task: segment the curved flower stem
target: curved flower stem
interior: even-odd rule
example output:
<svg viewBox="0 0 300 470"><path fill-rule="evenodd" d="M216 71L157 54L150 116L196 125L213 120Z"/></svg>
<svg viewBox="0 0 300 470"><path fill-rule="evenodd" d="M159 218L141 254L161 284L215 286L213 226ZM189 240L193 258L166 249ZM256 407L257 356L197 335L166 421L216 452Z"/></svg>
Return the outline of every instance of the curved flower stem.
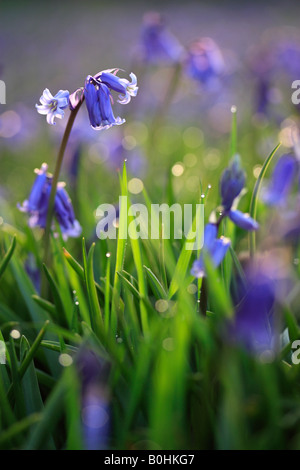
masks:
<svg viewBox="0 0 300 470"><path fill-rule="evenodd" d="M55 170L54 170L49 200L46 224L44 235L44 253L43 264L48 265L49 260L50 248L50 240L51 228L54 210L55 194L56 196L57 185L61 168L65 151L74 122L77 114L83 101L80 101L76 107L71 110L65 131L62 139L57 158L56 163ZM42 279L41 291L42 297L45 292L45 278L43 274Z"/></svg>
<svg viewBox="0 0 300 470"><path fill-rule="evenodd" d="M266 159L262 167L254 188L251 199L249 213L250 213L250 217L256 220L257 206L259 192L266 172L275 154L279 147L280 147L281 143L279 143L272 151ZM253 259L255 251L256 245L256 234L254 230L249 233L249 248L250 258Z"/></svg>
<svg viewBox="0 0 300 470"><path fill-rule="evenodd" d="M157 130L161 127L162 124L167 111L172 102L174 96L180 83L182 72L182 66L181 62L176 62L173 67L172 73L170 79L169 84L164 95L155 112L150 125L150 130L149 132L150 136L149 141L150 147L148 150L150 156L153 157L153 150L155 153L155 146L153 146L153 141L152 137L156 134Z"/></svg>

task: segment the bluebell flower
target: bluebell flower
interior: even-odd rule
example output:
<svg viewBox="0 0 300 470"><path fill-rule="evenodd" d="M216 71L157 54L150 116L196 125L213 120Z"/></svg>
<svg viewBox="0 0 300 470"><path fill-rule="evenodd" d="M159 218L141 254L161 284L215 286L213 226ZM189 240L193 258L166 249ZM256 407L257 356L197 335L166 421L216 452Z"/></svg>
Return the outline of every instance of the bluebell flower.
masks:
<svg viewBox="0 0 300 470"><path fill-rule="evenodd" d="M147 12L143 19L143 24L141 34L141 42L140 46L141 50L141 58L144 62L156 64L157 63L163 61L174 63L179 62L183 49L176 37L171 34L166 27L163 17L158 12Z"/></svg>
<svg viewBox="0 0 300 470"><path fill-rule="evenodd" d="M185 70L188 76L206 86L213 87L219 84L219 80L224 72L224 62L222 54L216 43L210 38L202 38L192 42L187 49L187 56L185 60Z"/></svg>
<svg viewBox="0 0 300 470"><path fill-rule="evenodd" d="M64 110L69 104L69 92L66 90L61 90L54 96L50 93L49 89L46 88L43 93L43 94L40 98L41 105L36 104L36 108L38 113L46 115L47 123L53 125L55 124L54 119L57 118L62 119L64 116Z"/></svg>
<svg viewBox="0 0 300 470"><path fill-rule="evenodd" d="M119 102L122 104L130 103L131 97L136 96L138 88L136 76L132 73L130 76L132 81L130 82L126 79L119 78L116 74L117 70L113 68L114 74L110 71L104 71L100 72L94 76L87 76L84 89L84 95L91 125L95 130L107 129L113 126L123 124L126 120L119 117L115 118L112 108L113 99L112 97L111 90L120 93L119 98Z"/></svg>
<svg viewBox="0 0 300 470"><path fill-rule="evenodd" d="M234 224L248 231L257 230L259 227L258 223L248 215L234 208L236 198L239 196L243 189L245 184L245 173L242 169L240 163L240 159L238 155L235 155L227 169L223 172L220 183L220 190L223 210L222 211L222 218L228 216Z"/></svg>
<svg viewBox="0 0 300 470"><path fill-rule="evenodd" d="M235 155L230 164L228 168L223 172L220 183L220 190L222 202L222 207L223 205L225 211L230 210L234 201L236 197L238 197L244 187L245 183L245 173L242 169L240 163L240 159L238 155Z"/></svg>
<svg viewBox="0 0 300 470"><path fill-rule="evenodd" d="M249 352L261 354L265 351L269 351L275 353L279 345L281 321L275 315L279 313L278 306L285 302L287 297L295 287L295 285L287 258L287 253L285 249L279 249L271 250L263 255L257 256L255 260L245 268L245 281L239 286L236 301L235 315L229 328L231 339L235 342L246 348Z"/></svg>
<svg viewBox="0 0 300 470"><path fill-rule="evenodd" d="M22 205L18 204L18 207L21 211L29 214L29 220L28 224L31 228L36 227L45 228L46 226L47 217L52 181L52 176L48 172L47 174L48 166L45 162L41 167L41 169L35 169L36 176L37 175L33 185L28 199L24 201ZM71 237L76 237L80 235L81 231L81 226L75 217L71 201L64 187L64 183L58 183L57 188L54 205L54 215L60 226L64 239Z"/></svg>
<svg viewBox="0 0 300 470"><path fill-rule="evenodd" d="M263 272L256 270L251 276L247 276L247 287L243 294L242 299L238 305L236 312L233 329L234 338L238 342L242 344L251 351L260 352L264 350L272 350L274 343L273 339L274 335L273 315L275 300L275 282Z"/></svg>
<svg viewBox="0 0 300 470"><path fill-rule="evenodd" d="M64 188L65 183L58 183L57 188L55 199L54 208L54 213L57 220L59 224L64 238L71 237L78 237L81 233L82 229L79 223L75 218L75 216L71 200L68 194Z"/></svg>
<svg viewBox="0 0 300 470"><path fill-rule="evenodd" d="M209 223L205 226L204 235L204 243L201 252L200 256L193 264L191 272L192 275L198 278L205 277L205 256L209 256L210 259L214 267L216 268L220 265L224 258L230 246L230 239L223 237L217 239L217 232L218 230L217 225Z"/></svg>
<svg viewBox="0 0 300 470"><path fill-rule="evenodd" d="M263 116L267 116L268 114L268 110L270 102L270 95L271 85L269 80L267 79L259 79L256 85L256 111L259 115Z"/></svg>
<svg viewBox="0 0 300 470"><path fill-rule="evenodd" d="M298 169L298 163L294 156L290 154L284 154L278 161L274 168L270 181L268 185L262 192L262 199L266 204L271 206L276 205L282 206L286 204L289 195Z"/></svg>

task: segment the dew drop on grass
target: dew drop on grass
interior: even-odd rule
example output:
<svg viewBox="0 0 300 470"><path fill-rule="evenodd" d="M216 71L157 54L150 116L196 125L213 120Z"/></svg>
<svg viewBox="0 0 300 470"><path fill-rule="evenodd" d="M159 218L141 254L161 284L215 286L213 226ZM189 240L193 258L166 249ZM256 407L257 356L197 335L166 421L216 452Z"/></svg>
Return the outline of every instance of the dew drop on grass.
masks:
<svg viewBox="0 0 300 470"><path fill-rule="evenodd" d="M156 301L155 306L156 310L161 313L165 313L169 306L168 301L163 299L160 299Z"/></svg>
<svg viewBox="0 0 300 470"><path fill-rule="evenodd" d="M187 288L187 292L190 294L195 294L197 291L197 286L195 284L191 283Z"/></svg>
<svg viewBox="0 0 300 470"><path fill-rule="evenodd" d="M174 349L174 339L171 337L167 338L165 338L162 343L163 348L167 351L173 351Z"/></svg>
<svg viewBox="0 0 300 470"><path fill-rule="evenodd" d="M69 366L73 363L73 359L72 358L69 354L65 353L63 353L59 355L59 359L58 359L60 364L64 367L68 367Z"/></svg>
<svg viewBox="0 0 300 470"><path fill-rule="evenodd" d="M11 330L10 335L13 339L19 339L21 335L20 331L16 329L12 329L14 330Z"/></svg>

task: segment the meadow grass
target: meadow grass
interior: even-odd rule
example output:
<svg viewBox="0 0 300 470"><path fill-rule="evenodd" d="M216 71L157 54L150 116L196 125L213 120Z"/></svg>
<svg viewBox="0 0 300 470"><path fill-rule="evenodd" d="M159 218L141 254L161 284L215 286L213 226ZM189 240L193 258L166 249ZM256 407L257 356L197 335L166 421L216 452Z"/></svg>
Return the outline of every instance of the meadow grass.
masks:
<svg viewBox="0 0 300 470"><path fill-rule="evenodd" d="M15 203L26 195L31 175L27 172L10 201L2 203L3 213L0 236L2 257L0 265L0 339L6 344L6 364L0 365L0 449L84 449L88 447L84 430L82 378L79 373L81 356L91 350L107 372L100 378L100 394L109 419L109 428L100 445L108 449L298 449L300 445L298 426L300 411L299 368L290 362L291 342L300 338L300 333L295 313L287 301L280 313L283 332L286 327L290 336L273 357L253 354L229 339L227 330L235 315L234 292L237 281L245 278L241 253L249 259L260 247L260 231L249 235L226 220L222 232L232 239L232 247L218 270L206 259L206 278L196 280L189 271L198 253L186 249L184 239L152 239L102 240L96 238L94 212L101 202L117 202L118 195L129 196L129 202L138 201L149 207L154 203L204 203L206 220L219 201L219 177L232 156L238 151L248 175L247 191L239 204L262 224L267 224L268 213L259 199L259 192L269 166L280 151L275 140L272 151L261 160L254 151L253 138L267 138L268 129L257 130L248 122L238 131L234 112L231 135L219 141L221 162L217 168L205 168L204 157L213 145L204 140L192 151L179 137L174 145L174 128L181 136L186 128L178 129L178 124L153 131L150 122L148 136L142 144L152 152L142 192L135 196L128 191L129 174L126 161L117 174L100 162L82 156L76 193L72 194L77 215L84 229L81 239L64 241L57 226L58 236L51 234L49 263L43 264L43 239L41 230L28 228L23 214L17 213ZM46 296L38 292L24 267L28 253L32 253L46 284ZM11 171L15 164L21 172L19 157L7 150L5 171L12 176L12 184L16 183L16 175ZM46 158L48 151L42 141L37 141L34 156L28 155L29 161ZM118 235L131 220L124 206L119 215ZM192 153L196 156L194 165L190 168L183 163L184 155ZM178 161L184 166L183 176L175 176L171 170ZM190 178L199 174L199 186L189 192ZM261 165L260 173L254 178L252 171L256 164Z"/></svg>

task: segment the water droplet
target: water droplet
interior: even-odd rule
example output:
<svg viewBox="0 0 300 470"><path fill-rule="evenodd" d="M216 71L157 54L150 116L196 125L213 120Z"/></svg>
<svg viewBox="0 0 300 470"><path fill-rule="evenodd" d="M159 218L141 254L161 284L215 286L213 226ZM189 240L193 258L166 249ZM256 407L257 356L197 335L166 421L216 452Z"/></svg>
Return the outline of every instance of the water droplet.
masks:
<svg viewBox="0 0 300 470"><path fill-rule="evenodd" d="M16 329L12 329L14 330L11 330L10 335L13 339L19 339L21 335L20 331Z"/></svg>
<svg viewBox="0 0 300 470"><path fill-rule="evenodd" d="M163 299L160 299L156 301L155 306L156 310L161 313L165 312L168 308L169 306L168 301Z"/></svg>
<svg viewBox="0 0 300 470"><path fill-rule="evenodd" d="M65 353L63 353L59 355L59 359L58 359L60 364L64 367L68 367L69 366L73 363L73 359L72 358L69 354Z"/></svg>

